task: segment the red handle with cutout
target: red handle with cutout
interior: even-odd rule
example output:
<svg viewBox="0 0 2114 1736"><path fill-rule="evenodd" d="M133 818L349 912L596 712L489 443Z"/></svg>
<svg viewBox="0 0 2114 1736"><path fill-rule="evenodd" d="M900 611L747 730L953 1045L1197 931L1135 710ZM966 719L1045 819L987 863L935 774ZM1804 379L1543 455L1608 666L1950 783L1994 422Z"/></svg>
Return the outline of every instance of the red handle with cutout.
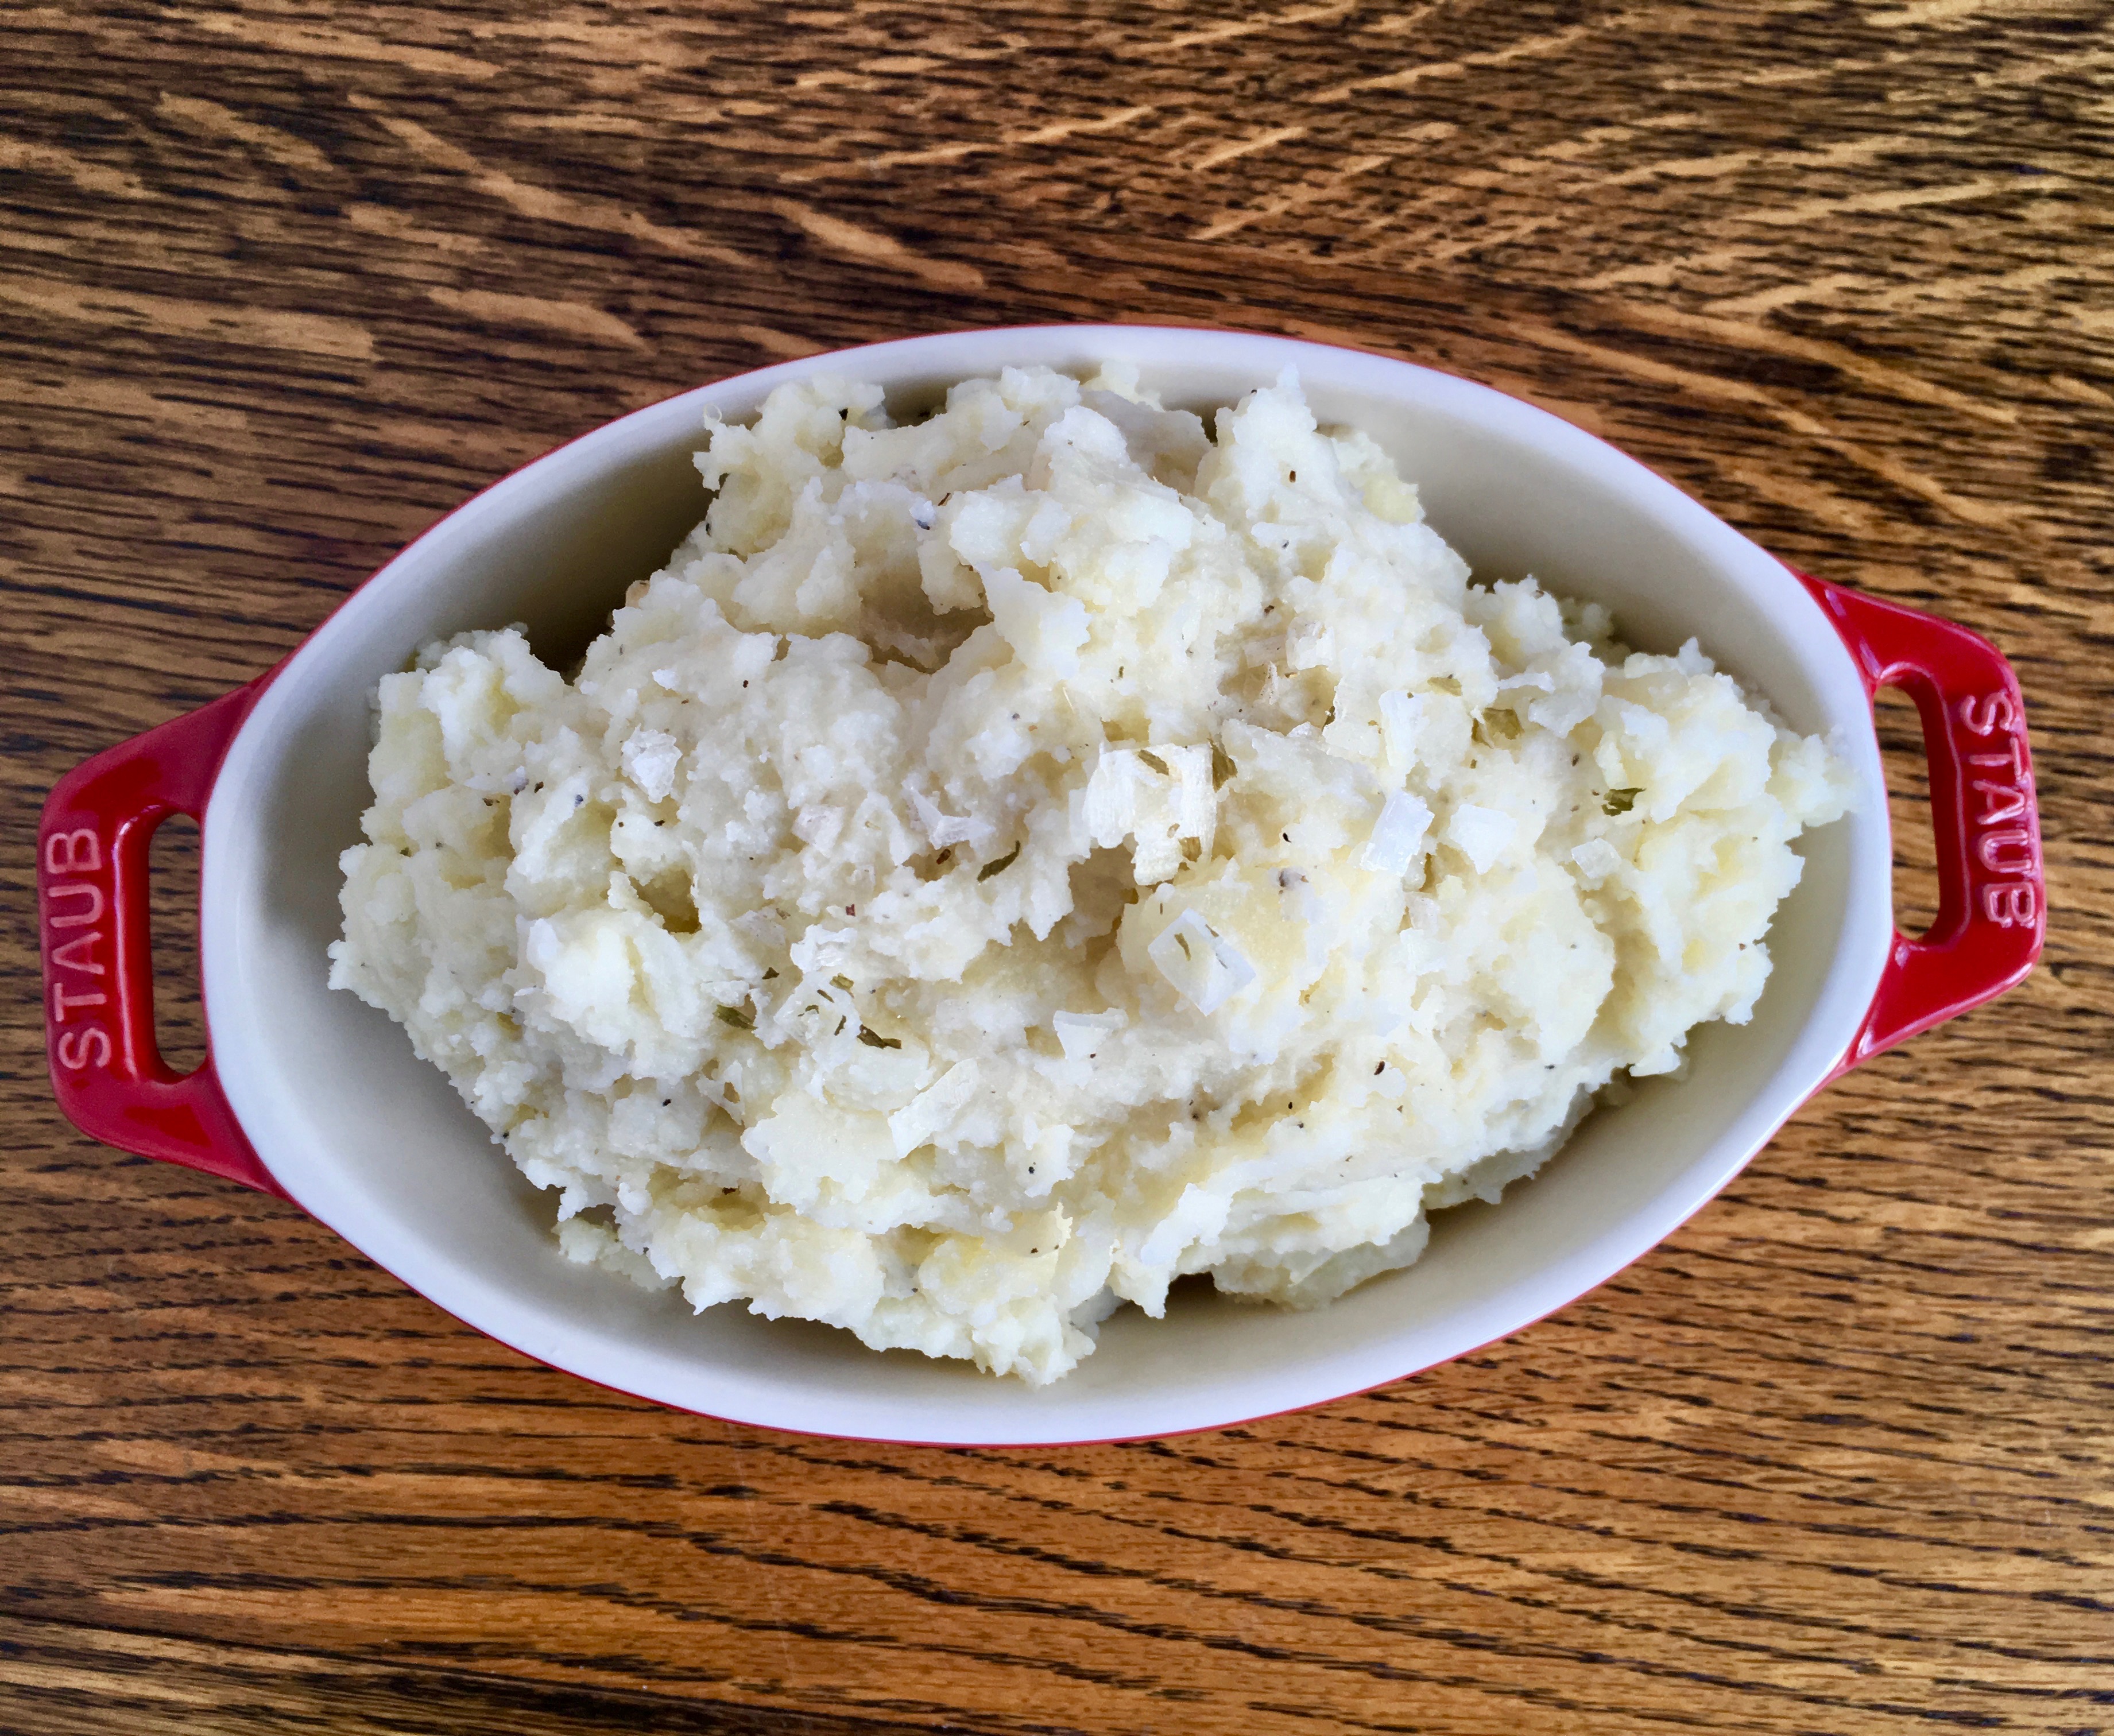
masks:
<svg viewBox="0 0 2114 1736"><path fill-rule="evenodd" d="M1798 574L1848 646L1870 696L1886 686L1901 688L1913 699L1920 714L1929 769L1941 895L1936 920L1920 939L1897 932L1874 1001L1836 1076L1888 1048L2000 994L2029 975L2042 948L2046 912L2038 814L2023 703L2018 683L2002 653L1977 633L1941 619Z"/></svg>
<svg viewBox="0 0 2114 1736"><path fill-rule="evenodd" d="M148 895L149 851L154 829L172 813L200 820L226 750L262 688L255 683L106 751L75 769L56 786L43 808L39 834L37 873L48 1065L60 1106L74 1124L92 1136L129 1152L178 1163L286 1197L249 1144L223 1095L210 1055L193 1073L179 1076L163 1062L155 1038Z"/></svg>

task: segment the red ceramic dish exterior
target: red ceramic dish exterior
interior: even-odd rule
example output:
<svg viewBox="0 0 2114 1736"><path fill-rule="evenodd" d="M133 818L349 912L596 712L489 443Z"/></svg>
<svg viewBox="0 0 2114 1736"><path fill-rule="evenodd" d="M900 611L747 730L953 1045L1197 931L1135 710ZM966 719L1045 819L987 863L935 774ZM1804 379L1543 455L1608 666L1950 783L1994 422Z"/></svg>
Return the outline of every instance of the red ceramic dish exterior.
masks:
<svg viewBox="0 0 2114 1736"><path fill-rule="evenodd" d="M203 819L225 753L272 674L201 708L103 752L62 779L42 811L37 866L48 1063L59 1106L80 1131L119 1149L185 1165L286 1197L230 1110L209 1056L194 1072L180 1076L163 1062L155 1040L147 898L148 851L155 827L173 813ZM2046 914L2036 805L2020 688L2000 651L1959 625L1798 574L1843 637L1870 695L1890 685L1910 692L1923 720L1942 887L1938 917L1921 939L1898 934L1869 1012L1832 1076L2003 992L2028 975L2040 951Z"/></svg>
<svg viewBox="0 0 2114 1736"><path fill-rule="evenodd" d="M41 814L37 864L48 1058L59 1106L79 1129L121 1149L186 1165L286 1198L230 1110L209 1056L194 1072L181 1076L165 1063L156 1043L148 898L149 852L154 830L171 814L185 813L201 823L225 752L269 676L109 749L78 766L55 787Z"/></svg>
<svg viewBox="0 0 2114 1736"><path fill-rule="evenodd" d="M1868 1058L2009 989L2029 974L2042 950L2046 912L2038 815L2022 695L2013 672L1995 646L1963 626L1797 573L1845 641L1870 696L1887 687L1899 687L1915 701L1923 724L1940 884L1940 904L1935 920L1920 939L1898 932L1867 1018L1831 1077L1837 1077Z"/></svg>

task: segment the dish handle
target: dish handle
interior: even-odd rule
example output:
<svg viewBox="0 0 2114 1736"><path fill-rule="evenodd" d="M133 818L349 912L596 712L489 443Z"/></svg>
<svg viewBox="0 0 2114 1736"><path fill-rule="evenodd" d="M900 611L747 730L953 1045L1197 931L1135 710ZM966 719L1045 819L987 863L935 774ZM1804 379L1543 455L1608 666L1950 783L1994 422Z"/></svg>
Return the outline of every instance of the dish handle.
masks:
<svg viewBox="0 0 2114 1736"><path fill-rule="evenodd" d="M1938 915L1925 934L1915 939L1897 930L1871 1007L1833 1076L2014 986L2030 971L2041 951L2047 913L2037 805L2022 697L2013 671L1994 645L1965 628L1931 615L1799 574L1855 660L1869 697L1887 686L1903 689L1916 704L1924 733L1940 887Z"/></svg>
<svg viewBox="0 0 2114 1736"><path fill-rule="evenodd" d="M178 1074L162 1060L155 1035L148 891L150 841L162 820L180 812L203 822L208 798L226 749L262 688L259 681L103 752L75 769L57 783L42 810L36 864L48 1066L60 1108L81 1131L124 1150L190 1167L287 1198L249 1144L224 1096L210 1055L191 1073Z"/></svg>

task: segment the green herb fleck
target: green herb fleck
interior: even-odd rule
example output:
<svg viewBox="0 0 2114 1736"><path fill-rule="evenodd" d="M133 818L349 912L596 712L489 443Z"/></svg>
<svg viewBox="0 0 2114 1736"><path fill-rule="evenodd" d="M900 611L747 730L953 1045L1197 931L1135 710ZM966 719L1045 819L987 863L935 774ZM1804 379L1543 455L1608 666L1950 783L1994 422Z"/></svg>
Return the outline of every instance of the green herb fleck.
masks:
<svg viewBox="0 0 2114 1736"><path fill-rule="evenodd" d="M1234 762L1219 742L1214 741L1211 745L1211 762L1213 786L1215 789L1220 788L1234 775L1237 769Z"/></svg>
<svg viewBox="0 0 2114 1736"><path fill-rule="evenodd" d="M833 986L849 993L853 990L854 984L846 976L840 974L832 976L830 980Z"/></svg>
<svg viewBox="0 0 2114 1736"><path fill-rule="evenodd" d="M1138 758L1157 773L1164 776L1169 775L1168 765L1163 759L1149 750L1141 749L1138 752Z"/></svg>
<svg viewBox="0 0 2114 1736"><path fill-rule="evenodd" d="M722 1005L716 1008L716 1016L721 1022L744 1031L753 1030L753 1016L748 1010L739 1007Z"/></svg>
<svg viewBox="0 0 2114 1736"><path fill-rule="evenodd" d="M1177 931L1174 936L1185 959L1194 959L1190 945L1185 934Z"/></svg>
<svg viewBox="0 0 2114 1736"><path fill-rule="evenodd" d="M1604 802L1604 812L1610 816L1629 813L1634 806L1636 799L1641 793L1640 787L1608 789Z"/></svg>
<svg viewBox="0 0 2114 1736"><path fill-rule="evenodd" d="M881 1036L871 1030L863 1028L858 1034L858 1039L860 1043L876 1048L893 1050L900 1049L902 1046L900 1040Z"/></svg>
<svg viewBox="0 0 2114 1736"><path fill-rule="evenodd" d="M1517 711L1500 707L1484 713L1484 720L1487 724L1491 736L1499 740L1515 740L1521 734L1521 727Z"/></svg>
<svg viewBox="0 0 2114 1736"><path fill-rule="evenodd" d="M1020 855L1022 847L1018 843L1007 856L986 864L979 870L977 877L979 882L988 880L1011 866Z"/></svg>

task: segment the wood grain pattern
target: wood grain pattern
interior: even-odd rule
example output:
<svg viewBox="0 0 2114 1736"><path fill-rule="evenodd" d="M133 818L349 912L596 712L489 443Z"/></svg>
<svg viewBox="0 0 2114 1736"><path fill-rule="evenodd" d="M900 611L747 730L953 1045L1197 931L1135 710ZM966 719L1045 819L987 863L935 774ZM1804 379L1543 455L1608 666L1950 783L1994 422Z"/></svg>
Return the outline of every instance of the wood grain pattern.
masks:
<svg viewBox="0 0 2114 1736"><path fill-rule="evenodd" d="M2114 616L2105 525L2114 406L2114 19L2101 0L1794 0L1792 4L872 2L855 7L87 3L0 8L0 566L7 627L0 1063L10 1210L0 1225L0 1727L25 1731L763 1731L1634 1733L2114 1730L2108 1333L2114 862L2107 843ZM1050 1453L942 1452L804 1441L656 1411L551 1373L464 1331L288 1207L89 1144L60 1122L43 1084L28 874L36 806L68 765L265 669L423 523L525 457L668 391L784 355L945 327L1078 318L1228 324L1316 336L1436 363L1531 398L1637 453L1787 559L1971 624L2012 656L2031 703L2053 913L2046 965L2020 991L1858 1071L1808 1106L1728 1193L1651 1257L1549 1322L1442 1371L1309 1414L1189 1440Z"/></svg>

